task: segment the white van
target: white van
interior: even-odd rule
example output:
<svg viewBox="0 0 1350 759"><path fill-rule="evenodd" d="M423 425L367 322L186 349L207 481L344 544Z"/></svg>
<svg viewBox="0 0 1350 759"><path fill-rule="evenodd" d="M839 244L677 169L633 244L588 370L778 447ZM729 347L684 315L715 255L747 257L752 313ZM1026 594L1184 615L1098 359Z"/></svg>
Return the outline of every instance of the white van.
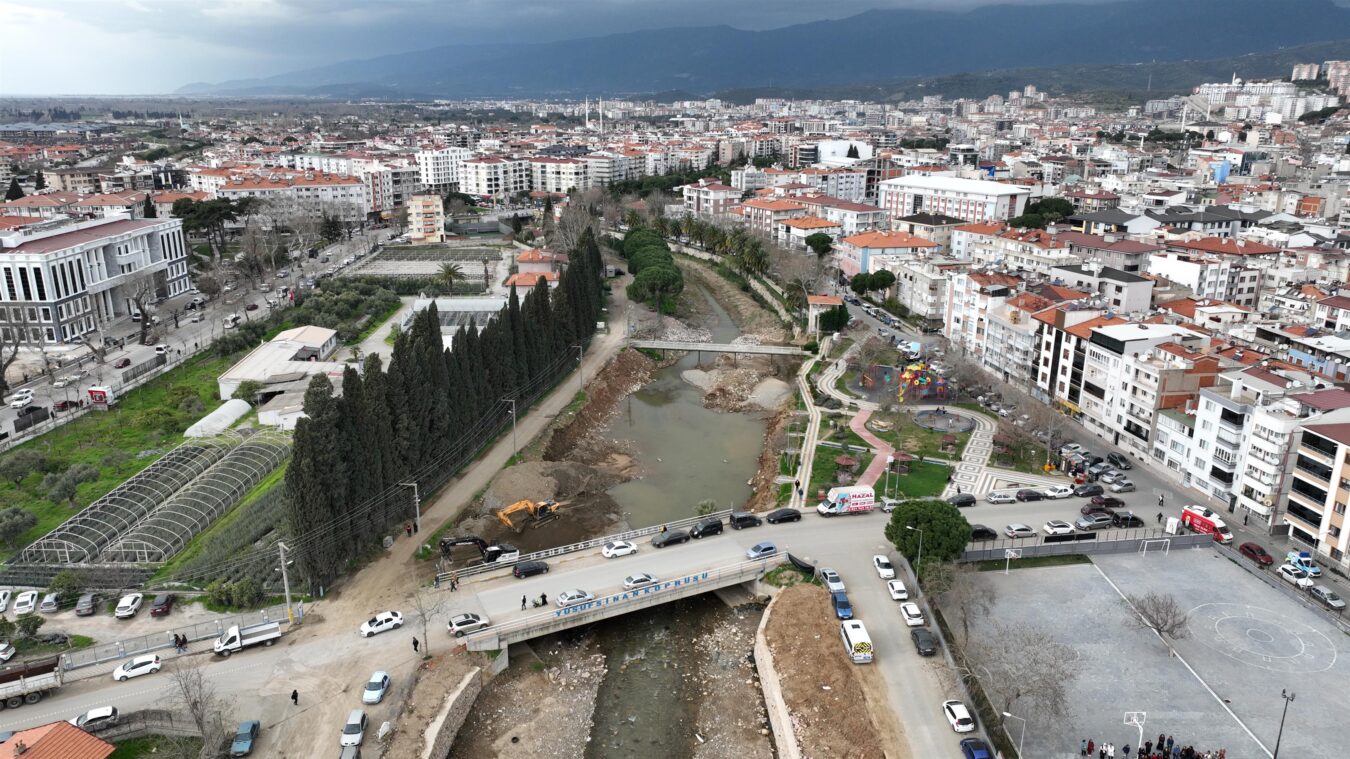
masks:
<svg viewBox="0 0 1350 759"><path fill-rule="evenodd" d="M846 653L854 664L872 663L873 658L873 646L863 623L857 620L845 620L840 627L840 632Z"/></svg>

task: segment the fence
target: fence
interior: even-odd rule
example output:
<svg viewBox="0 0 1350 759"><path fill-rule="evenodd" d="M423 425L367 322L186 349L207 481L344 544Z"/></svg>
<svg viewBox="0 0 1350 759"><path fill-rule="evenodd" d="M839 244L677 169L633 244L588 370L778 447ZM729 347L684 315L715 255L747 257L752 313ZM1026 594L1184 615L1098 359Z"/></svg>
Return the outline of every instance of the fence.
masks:
<svg viewBox="0 0 1350 759"><path fill-rule="evenodd" d="M1239 566L1271 587L1311 609L1325 620L1334 625L1343 633L1350 635L1350 625L1341 613L1334 612L1319 603L1305 591L1300 590L1291 584L1276 577L1272 570L1263 569L1254 562L1244 557L1231 547L1216 544L1214 545L1220 554L1232 560Z"/></svg>
<svg viewBox="0 0 1350 759"><path fill-rule="evenodd" d="M52 415L50 411L47 407L37 407L22 416L17 417L12 424L16 435L20 434L33 427L49 419Z"/></svg>
<svg viewBox="0 0 1350 759"><path fill-rule="evenodd" d="M678 520L661 525L640 528L621 533L522 555L517 562L483 564L437 574L437 581L447 582L452 575L461 580L465 577L514 566L518 562L544 559L599 547L609 542L617 540L631 540L660 532L663 528L670 529L678 529L690 527L706 519L715 518L724 519L731 514L731 510L722 510L704 515Z"/></svg>
<svg viewBox="0 0 1350 759"><path fill-rule="evenodd" d="M152 634L66 652L62 658L64 669L68 671L132 657L171 647L174 634L186 636L189 642L218 638L231 626L245 626L272 621L285 625L289 622L284 604L262 610L209 620L181 627L168 629Z"/></svg>
<svg viewBox="0 0 1350 759"><path fill-rule="evenodd" d="M1168 539L1172 549L1211 545L1217 545L1210 534L1170 534L1158 529L1141 530L1134 529L1081 533L1070 536L1078 539L1059 542L1050 542L1051 536L1042 537L1042 543L1034 543L1023 540L1006 539L980 544L978 548L967 549L962 556L962 561L1002 560L1007 558L1005 551L1012 549L1020 551L1022 558L1076 554L1101 554L1137 552L1144 542Z"/></svg>
<svg viewBox="0 0 1350 759"><path fill-rule="evenodd" d="M135 738L153 735L181 737L201 737L201 733L196 724L189 716L167 710L150 709L120 714L117 723L97 732L98 738L110 742L119 742Z"/></svg>
<svg viewBox="0 0 1350 759"><path fill-rule="evenodd" d="M167 364L167 356L164 354L156 354L150 359L137 364L127 369L122 372L122 379L124 383L128 383Z"/></svg>

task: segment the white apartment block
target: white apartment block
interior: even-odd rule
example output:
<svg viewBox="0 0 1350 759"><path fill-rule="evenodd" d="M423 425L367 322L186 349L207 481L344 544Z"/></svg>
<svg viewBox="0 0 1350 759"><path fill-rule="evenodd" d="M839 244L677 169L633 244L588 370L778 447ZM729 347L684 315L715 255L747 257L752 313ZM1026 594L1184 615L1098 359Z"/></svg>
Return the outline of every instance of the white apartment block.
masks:
<svg viewBox="0 0 1350 759"><path fill-rule="evenodd" d="M1150 307L1153 284L1152 280L1112 268L1091 263L1082 265L1060 266L1052 269L1049 274L1056 282L1077 290L1099 294L1105 308L1118 313L1131 313L1147 311Z"/></svg>
<svg viewBox="0 0 1350 759"><path fill-rule="evenodd" d="M529 163L531 178L531 187L534 191L558 194L565 194L575 189L581 189L589 186L588 173L588 163L582 160L565 158L531 157Z"/></svg>
<svg viewBox="0 0 1350 759"><path fill-rule="evenodd" d="M530 166L529 159L497 157L473 158L463 162L459 192L467 194L487 198L502 200L523 192L528 192L530 188Z"/></svg>
<svg viewBox="0 0 1350 759"><path fill-rule="evenodd" d="M953 273L948 289L948 300L944 333L951 343L967 354L978 358L982 355L987 335L988 316L991 311L1001 308L1017 291L1022 282L1019 277L999 273L967 271Z"/></svg>
<svg viewBox="0 0 1350 759"><path fill-rule="evenodd" d="M902 307L907 310L910 316L923 322L924 326L939 328L944 324L950 276L955 272L967 268L967 264L939 258L930 258L927 253L917 257L893 261L882 258L874 263L879 267L892 272L896 276L895 296Z"/></svg>
<svg viewBox="0 0 1350 759"><path fill-rule="evenodd" d="M155 219L102 218L93 220L53 222L0 232L0 332L5 340L36 346L77 342L80 336L106 327L110 321L135 311L130 293L148 288L144 302L182 294L191 288L188 265L188 246L183 236L181 219Z"/></svg>
<svg viewBox="0 0 1350 759"><path fill-rule="evenodd" d="M896 218L923 212L947 215L973 222L1004 221L1023 214L1030 191L1025 188L997 182L941 176L908 176L879 182L879 205Z"/></svg>
<svg viewBox="0 0 1350 759"><path fill-rule="evenodd" d="M275 172L267 174L236 175L214 192L216 197L232 199L247 197L258 197L264 204L288 212L293 208L317 214L329 214L350 223L363 221L372 206L369 186L360 178L312 172ZM261 215L267 215L266 207Z"/></svg>
<svg viewBox="0 0 1350 759"><path fill-rule="evenodd" d="M467 147L441 147L420 150L416 153L415 158L419 174L419 184L429 190L441 193L458 190L462 175L463 163L473 157L473 152Z"/></svg>
<svg viewBox="0 0 1350 759"><path fill-rule="evenodd" d="M825 195L860 204L866 197L867 174L866 170L855 170L842 168L830 169L807 168L799 172L799 182L810 185L817 191Z"/></svg>
<svg viewBox="0 0 1350 759"><path fill-rule="evenodd" d="M1175 251L1166 251L1152 254L1149 258L1148 272L1186 287L1196 299L1228 300L1230 281L1232 277L1232 265L1228 260L1201 254L1184 253Z"/></svg>
<svg viewBox="0 0 1350 759"><path fill-rule="evenodd" d="M1343 572L1350 567L1350 529L1346 529L1346 511L1350 498L1350 410L1344 406L1350 402L1350 395L1339 391L1323 391L1341 393L1338 410L1326 414L1314 422L1304 422L1297 434L1290 467L1285 470L1290 479L1283 517L1293 540L1313 548L1320 556L1337 564Z"/></svg>

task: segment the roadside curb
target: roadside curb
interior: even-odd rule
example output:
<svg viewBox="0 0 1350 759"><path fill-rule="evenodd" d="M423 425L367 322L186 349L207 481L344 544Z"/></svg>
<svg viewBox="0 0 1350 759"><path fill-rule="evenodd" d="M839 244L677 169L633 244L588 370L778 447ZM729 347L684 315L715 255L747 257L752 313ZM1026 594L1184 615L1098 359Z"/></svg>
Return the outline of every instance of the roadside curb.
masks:
<svg viewBox="0 0 1350 759"><path fill-rule="evenodd" d="M784 700L778 675L774 666L772 654L768 646L765 633L777 596L775 596L765 608L756 632L754 654L762 691L773 734L775 746L781 759L801 759L802 754L792 727L791 716Z"/></svg>

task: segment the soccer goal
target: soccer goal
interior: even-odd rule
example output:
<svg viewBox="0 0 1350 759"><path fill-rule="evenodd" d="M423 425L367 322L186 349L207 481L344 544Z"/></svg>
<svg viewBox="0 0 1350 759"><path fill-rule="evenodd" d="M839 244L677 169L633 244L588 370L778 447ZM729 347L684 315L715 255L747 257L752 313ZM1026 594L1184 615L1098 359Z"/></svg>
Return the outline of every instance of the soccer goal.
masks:
<svg viewBox="0 0 1350 759"><path fill-rule="evenodd" d="M1140 542L1139 552L1142 557L1146 557L1151 547L1156 551L1160 550L1165 555L1170 555L1170 538L1157 538L1153 539L1145 539Z"/></svg>

